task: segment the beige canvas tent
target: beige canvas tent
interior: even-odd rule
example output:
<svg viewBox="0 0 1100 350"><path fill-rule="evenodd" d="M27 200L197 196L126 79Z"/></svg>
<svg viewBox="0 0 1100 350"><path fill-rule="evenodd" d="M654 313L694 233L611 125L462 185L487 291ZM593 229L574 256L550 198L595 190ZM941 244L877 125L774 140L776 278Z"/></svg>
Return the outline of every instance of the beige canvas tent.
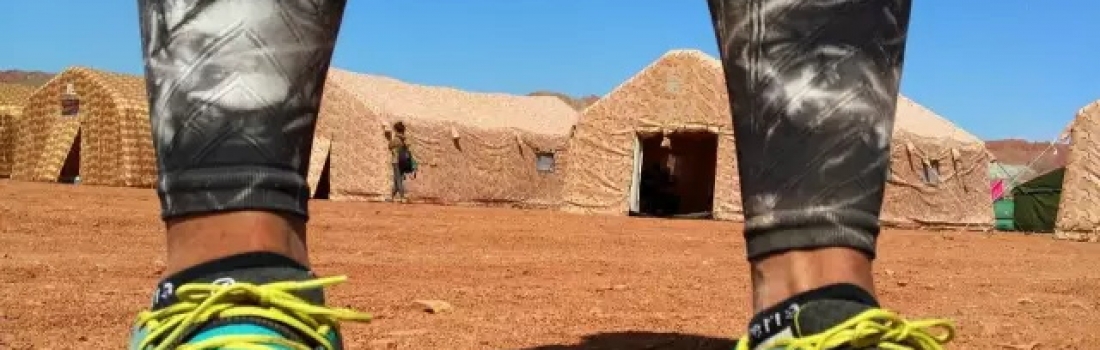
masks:
<svg viewBox="0 0 1100 350"><path fill-rule="evenodd" d="M584 110L568 148L570 154L561 209L572 212L619 215L639 211L644 204L639 197L640 169L670 153L675 160L673 171L680 180L676 190L683 198L684 212L710 212L718 219L739 220L742 214L730 112L721 63L703 52L694 50L675 50L667 53Z"/></svg>
<svg viewBox="0 0 1100 350"><path fill-rule="evenodd" d="M12 177L20 180L54 182L65 181L78 177L83 184L115 186L152 187L155 179L155 162L144 80L140 77L107 72L81 67L74 67L61 72L30 96L20 123Z"/></svg>
<svg viewBox="0 0 1100 350"><path fill-rule="evenodd" d="M988 176L988 167L992 158L981 139L904 96L899 96L891 150L891 162L882 215L883 225L907 227L948 227L982 229L990 227L993 222Z"/></svg>
<svg viewBox="0 0 1100 350"><path fill-rule="evenodd" d="M35 88L22 85L2 83L0 86L0 178L10 177L14 158L16 139L18 121L22 114L23 106Z"/></svg>
<svg viewBox="0 0 1100 350"><path fill-rule="evenodd" d="M1100 117L1100 101L1096 101L1079 110L1068 128L1070 150L1066 166L1060 203L1055 225L1055 237L1061 239L1100 242L1100 208L1100 168Z"/></svg>
<svg viewBox="0 0 1100 350"><path fill-rule="evenodd" d="M640 209L638 186L641 168L650 160L646 153L670 152L675 160L673 170L680 179L683 211L710 210L716 219L741 220L742 212L730 110L720 61L700 51L676 50L666 54L584 111L569 147L570 159L564 194L563 210L575 212L621 215ZM917 226L939 225L983 227L992 223L986 174L989 156L981 140L906 98L900 97L892 153L891 177L887 189L883 220L888 225Z"/></svg>
<svg viewBox="0 0 1100 350"><path fill-rule="evenodd" d="M534 97L468 92L450 88L417 85L389 78L331 68L313 145L308 180L317 197L339 200L383 200L389 196L391 189L391 173L386 134L393 122L402 121L407 125L410 146L420 166L415 178L406 182L411 200L454 204L504 204L522 206L553 206L559 201L562 178L553 163L558 162L569 134L579 114L557 97Z"/></svg>

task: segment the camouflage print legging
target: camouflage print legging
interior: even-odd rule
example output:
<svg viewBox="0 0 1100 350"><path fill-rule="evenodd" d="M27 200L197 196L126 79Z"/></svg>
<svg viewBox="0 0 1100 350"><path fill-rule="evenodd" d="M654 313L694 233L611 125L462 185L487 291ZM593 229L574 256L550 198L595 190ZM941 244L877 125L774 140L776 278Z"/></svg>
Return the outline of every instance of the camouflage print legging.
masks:
<svg viewBox="0 0 1100 350"><path fill-rule="evenodd" d="M873 256L882 201L890 141L911 0L709 0L709 4L730 91L740 168L749 258L795 249L836 246L860 249ZM307 217L308 190L304 177L324 81L347 0L139 0L143 45L159 171L158 187L164 218L242 209L271 210Z"/></svg>

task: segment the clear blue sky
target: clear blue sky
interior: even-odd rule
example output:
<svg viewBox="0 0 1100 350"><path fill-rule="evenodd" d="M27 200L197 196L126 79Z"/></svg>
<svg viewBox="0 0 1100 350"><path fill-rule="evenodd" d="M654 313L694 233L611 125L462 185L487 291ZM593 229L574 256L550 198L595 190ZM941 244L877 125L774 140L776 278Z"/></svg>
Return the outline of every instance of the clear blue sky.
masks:
<svg viewBox="0 0 1100 350"><path fill-rule="evenodd" d="M346 14L334 65L355 71L382 74L417 83L453 86L469 90L525 93L536 90L554 90L576 95L605 93L669 49L696 48L717 55L705 0L351 0ZM1044 141L1057 135L1079 108L1100 97L1100 23L1096 20L1100 2L1085 0L915 0L902 92L985 139L1015 137ZM135 0L8 0L0 14L0 69L24 69L57 72L72 64L136 74L142 70Z"/></svg>

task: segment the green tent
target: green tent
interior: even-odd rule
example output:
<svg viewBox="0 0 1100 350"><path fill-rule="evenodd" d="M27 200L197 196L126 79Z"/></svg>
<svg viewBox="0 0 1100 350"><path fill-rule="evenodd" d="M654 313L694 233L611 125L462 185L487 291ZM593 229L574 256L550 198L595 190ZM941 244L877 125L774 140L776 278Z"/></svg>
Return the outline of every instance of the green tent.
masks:
<svg viewBox="0 0 1100 350"><path fill-rule="evenodd" d="M1060 168L1039 176L1027 182L1017 185L1012 191L1014 206L1014 214L1015 228L1020 231L1037 232L1053 232L1060 200L1065 168Z"/></svg>

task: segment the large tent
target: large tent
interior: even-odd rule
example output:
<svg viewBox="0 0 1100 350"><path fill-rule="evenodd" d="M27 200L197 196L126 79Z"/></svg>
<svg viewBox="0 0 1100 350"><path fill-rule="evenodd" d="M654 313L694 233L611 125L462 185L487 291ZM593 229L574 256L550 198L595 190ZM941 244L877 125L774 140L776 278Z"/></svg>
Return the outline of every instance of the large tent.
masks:
<svg viewBox="0 0 1100 350"><path fill-rule="evenodd" d="M585 110L569 146L569 167L563 197L563 210L574 212L625 215L638 209L640 170L648 161L646 153L663 153L653 144L659 144L675 157L673 172L681 179L683 203L690 211L707 210L718 220L741 220L742 214L732 122L721 62L697 50L675 50L667 53ZM990 157L981 140L903 96L899 98L891 158L891 175L887 187L883 218L884 224L900 226L960 226L987 227L992 224L987 176ZM699 139L708 134L712 142L690 142L690 138Z"/></svg>
<svg viewBox="0 0 1100 350"><path fill-rule="evenodd" d="M37 90L29 97L19 129L12 177L20 180L52 182L57 181L70 181L78 177L83 184L137 187L150 187L154 184L156 172L144 78L81 67L74 67L63 71Z"/></svg>
<svg viewBox="0 0 1100 350"><path fill-rule="evenodd" d="M659 162L664 148L676 159L674 175L680 179L675 190L685 198L682 204L686 212L706 211L718 219L739 220L742 216L731 117L721 63L703 52L695 50L674 50L665 54L584 110L569 146L569 159L563 198L563 211L618 215L639 211L643 205L640 195L641 169L644 163Z"/></svg>
<svg viewBox="0 0 1100 350"><path fill-rule="evenodd" d="M990 206L991 201L988 177L990 162L993 158L986 148L983 141L944 118L904 96L899 96L898 100L891 152L890 174L886 189L882 219L885 225L909 227L953 227L988 228L993 222Z"/></svg>
<svg viewBox="0 0 1100 350"><path fill-rule="evenodd" d="M1079 110L1075 118L1067 129L1070 142L1070 150L1065 171L1062 194L1055 226L1055 238L1084 241L1100 241L1100 188L1100 137L1100 101L1096 101Z"/></svg>
<svg viewBox="0 0 1100 350"><path fill-rule="evenodd" d="M14 84L0 83L0 178L10 177L14 158L18 121L22 114L23 108L29 96L34 92L34 88L29 86Z"/></svg>
<svg viewBox="0 0 1100 350"><path fill-rule="evenodd" d="M533 97L491 93L467 92L451 88L417 85L390 78L331 68L313 145L308 180L316 197L338 200L382 200L388 197L392 188L390 163L386 134L394 122L401 121L407 126L410 147L420 165L416 176L406 182L410 198L415 201L455 204L500 204L537 207L554 206L559 202L562 179L555 165L560 166L560 156L578 116L577 112L558 98L549 96Z"/></svg>

